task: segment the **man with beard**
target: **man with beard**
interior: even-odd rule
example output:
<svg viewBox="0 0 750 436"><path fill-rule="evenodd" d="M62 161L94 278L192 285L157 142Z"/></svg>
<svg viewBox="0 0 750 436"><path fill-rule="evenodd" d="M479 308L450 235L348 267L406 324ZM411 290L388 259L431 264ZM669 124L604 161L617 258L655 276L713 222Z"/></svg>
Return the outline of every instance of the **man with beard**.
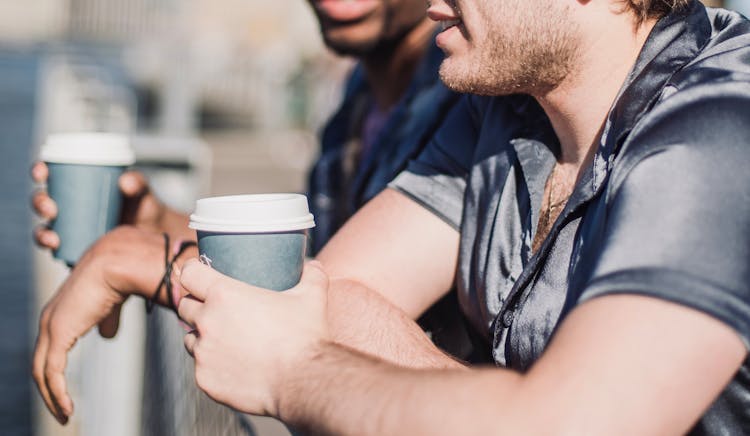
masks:
<svg viewBox="0 0 750 436"><path fill-rule="evenodd" d="M409 0L353 1L331 0L311 0L326 46L340 55L355 57L359 62L345 86L346 95L340 107L325 128L321 140L322 153L311 174L309 185L311 211L316 219L316 227L312 230L313 250L316 254L350 216L383 189L405 167L408 160L416 156L457 99L439 80L438 69L444 55L434 42L435 23L425 17L424 2Z"/></svg>
<svg viewBox="0 0 750 436"><path fill-rule="evenodd" d="M343 102L324 129L321 138L321 154L311 171L308 183L308 200L317 225L311 231L311 255L316 255L329 240L354 213L384 189L425 146L458 98L439 80L438 69L444 55L434 42L436 24L425 15L424 2L411 0L309 0L318 19L326 46L343 56L351 56L359 61L346 84ZM430 332L434 343L460 358L474 357L479 354L472 346L459 311L455 293L449 293L422 316L418 322Z"/></svg>
<svg viewBox="0 0 750 436"><path fill-rule="evenodd" d="M455 0L435 0L427 12L446 29L436 39L448 56L441 66L441 78L456 90L495 96L463 98L422 154L395 181L348 222L318 256L322 264L309 263L297 288L277 294L236 282L194 261L186 262L179 279L192 298L182 298L178 314L195 328L185 338L186 349L196 358L196 383L215 399L245 412L271 415L321 434L745 434L750 422L747 346L750 342L750 218L750 114L750 23L736 14L704 8L697 0ZM498 368L467 368L440 354L409 320L446 292L455 278L463 310L488 343ZM365 340L340 343L340 295L360 294L371 303L344 327L352 337L369 330ZM61 372L54 367L42 393L69 407ZM40 352L56 363L67 346L58 338ZM53 306L62 307L75 295L72 282L62 288ZM125 275L111 274L123 290L132 284ZM82 318L92 325L98 318L91 312Z"/></svg>
<svg viewBox="0 0 750 436"><path fill-rule="evenodd" d="M750 23L737 14L704 8L697 0L650 1L646 0L434 0L427 13L446 28L436 39L447 55L440 69L445 83L459 91L509 97L467 97L455 108L423 154L380 195L349 221L318 257L323 265L308 265L301 285L287 294L275 294L238 283L192 261L182 271L181 282L194 298L182 300L178 313L197 329L185 337L186 348L195 356L198 385L216 399L248 412L269 414L325 434L746 434L750 424L747 347L750 342L750 112ZM448 288L455 270L463 310L489 342L499 369L445 368L455 363L437 358L433 369L414 369L391 363L375 349L369 356L332 342L326 316L326 290L342 286L375 289L413 316ZM436 355L430 345L398 334L412 328L406 317L362 317L361 323L377 323L390 345L412 343L401 363ZM253 306L253 322L231 319L228 312ZM219 341L228 331L249 332L230 341ZM251 333L284 325L270 335Z"/></svg>

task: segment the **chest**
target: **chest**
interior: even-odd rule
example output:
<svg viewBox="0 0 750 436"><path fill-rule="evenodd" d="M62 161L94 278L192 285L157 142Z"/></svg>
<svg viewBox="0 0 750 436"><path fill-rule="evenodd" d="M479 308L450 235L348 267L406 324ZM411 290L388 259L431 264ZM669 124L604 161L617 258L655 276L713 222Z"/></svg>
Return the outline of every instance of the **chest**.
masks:
<svg viewBox="0 0 750 436"><path fill-rule="evenodd" d="M555 224L549 223L547 228L540 228L540 212L545 201L545 184L555 159L551 156L531 155L517 143L513 153L484 160L472 169L467 184L459 261L458 281L459 299L462 309L477 330L493 343L493 355L496 363L522 370L528 368L542 353L574 296L571 292L581 258L580 245L585 233L595 239L592 229L581 225L592 204L570 205L576 212L567 210ZM539 247L533 247L538 232L551 233Z"/></svg>

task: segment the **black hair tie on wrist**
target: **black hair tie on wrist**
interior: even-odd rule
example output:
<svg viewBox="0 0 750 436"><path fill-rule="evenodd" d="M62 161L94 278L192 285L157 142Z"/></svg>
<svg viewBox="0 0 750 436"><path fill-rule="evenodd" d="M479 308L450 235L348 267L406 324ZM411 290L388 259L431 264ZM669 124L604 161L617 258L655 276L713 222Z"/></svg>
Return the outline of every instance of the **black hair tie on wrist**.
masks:
<svg viewBox="0 0 750 436"><path fill-rule="evenodd" d="M165 265L165 272L151 298L146 301L146 309L147 313L151 313L160 296L162 288L166 289L169 306L173 311L177 312L177 308L173 297L171 277L175 261L189 248L197 245L196 241L182 241L177 251L170 261L169 259L170 247L170 240L169 235L165 232L163 236L165 244L165 255L164 259Z"/></svg>

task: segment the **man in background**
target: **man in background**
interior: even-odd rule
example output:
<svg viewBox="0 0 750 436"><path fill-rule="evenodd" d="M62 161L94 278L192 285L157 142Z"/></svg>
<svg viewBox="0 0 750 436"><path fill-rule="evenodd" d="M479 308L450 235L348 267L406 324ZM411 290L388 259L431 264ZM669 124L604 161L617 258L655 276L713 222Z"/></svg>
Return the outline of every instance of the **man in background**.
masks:
<svg viewBox="0 0 750 436"><path fill-rule="evenodd" d="M178 314L195 329L185 336L185 348L195 357L197 384L215 399L247 412L273 415L321 434L624 434L677 434L708 435L747 434L750 418L748 373L750 245L750 116L750 22L736 13L705 8L696 0L432 0L429 15L444 25L436 41L447 53L440 75L453 89L495 97L463 97L417 160L342 228L317 258L323 264L308 263L300 285L286 293L268 292L231 279L193 260L184 266L180 280L192 297L181 300ZM336 287L384 296L408 314L419 313L456 281L464 314L489 340L497 368L461 367L445 357L436 360L433 345L413 340L414 323L372 304L347 329L378 325L366 353L337 343L330 308Z"/></svg>
<svg viewBox="0 0 750 436"><path fill-rule="evenodd" d="M423 0L308 0L319 22L322 36L327 46L340 55L353 57L358 61L345 86L344 98L340 107L323 130L321 138L321 155L311 172L309 182L309 202L317 223L312 232L312 254L316 254L352 214L382 190L421 150L458 98L439 80L438 71L443 55L434 42L436 24L426 17ZM126 209L123 222L155 234L168 233L173 241L195 238L194 232L187 227L188 215L169 208L151 193L142 174L130 172L121 177L120 186L126 197ZM466 357L470 348L453 292L423 318L423 326L437 333L433 337L462 357ZM56 204L41 190L33 198L34 209L42 218L53 219L57 214ZM35 231L35 239L40 246L54 250L60 243L58 235L44 226ZM109 318L100 325L100 333L107 338L116 333L120 304L116 304ZM47 177L47 168L39 162L32 170L34 180L43 184ZM127 243L135 255L141 255L147 241L129 237ZM114 248L103 241L98 249L106 252ZM159 281L157 277L149 288L153 289ZM156 263L156 272L164 267Z"/></svg>
<svg viewBox="0 0 750 436"><path fill-rule="evenodd" d="M317 222L313 232L313 250L316 254L352 214L385 187L405 165L408 160L419 152L457 97L439 81L438 69L444 55L434 44L435 23L426 18L423 2L412 0L355 1L325 0L309 0L320 23L320 29L326 45L338 54L355 58L358 62L345 87L345 96L340 107L321 134L321 157L314 166L309 182L310 205Z"/></svg>
<svg viewBox="0 0 750 436"><path fill-rule="evenodd" d="M310 175L308 189L310 207L316 221L316 227L312 229L312 255L316 255L328 241L355 212L384 189L391 180L422 150L458 97L439 80L438 70L444 56L434 41L436 23L426 18L423 1L407 0L354 1L334 0L309 0L318 19L325 45L340 55L353 57L358 61L345 86L345 95L340 107L324 128L321 137L321 154ZM421 326L430 331L436 344L458 357L477 359L458 310L457 294L449 293L420 318Z"/></svg>

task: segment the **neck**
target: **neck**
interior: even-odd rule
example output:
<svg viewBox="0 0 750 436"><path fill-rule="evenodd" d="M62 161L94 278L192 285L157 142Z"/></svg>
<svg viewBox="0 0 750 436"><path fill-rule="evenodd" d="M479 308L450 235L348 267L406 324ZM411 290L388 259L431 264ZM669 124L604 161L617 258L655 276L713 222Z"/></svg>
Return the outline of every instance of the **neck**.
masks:
<svg viewBox="0 0 750 436"><path fill-rule="evenodd" d="M429 45L435 27L435 23L426 18L393 44L368 54L361 59L365 73L366 79L372 92L375 102L379 109L386 110L396 104L407 90L415 72Z"/></svg>
<svg viewBox="0 0 750 436"><path fill-rule="evenodd" d="M587 24L575 70L557 87L546 95L536 97L549 117L561 144L561 154L558 158L558 163L579 173L582 166L592 158L610 108L634 64L656 20L647 21L634 29L633 24L624 14L614 15L609 13L605 16L609 19L602 19L601 14L609 11L597 11L600 15L596 17L586 17L586 23L598 23L593 27Z"/></svg>

